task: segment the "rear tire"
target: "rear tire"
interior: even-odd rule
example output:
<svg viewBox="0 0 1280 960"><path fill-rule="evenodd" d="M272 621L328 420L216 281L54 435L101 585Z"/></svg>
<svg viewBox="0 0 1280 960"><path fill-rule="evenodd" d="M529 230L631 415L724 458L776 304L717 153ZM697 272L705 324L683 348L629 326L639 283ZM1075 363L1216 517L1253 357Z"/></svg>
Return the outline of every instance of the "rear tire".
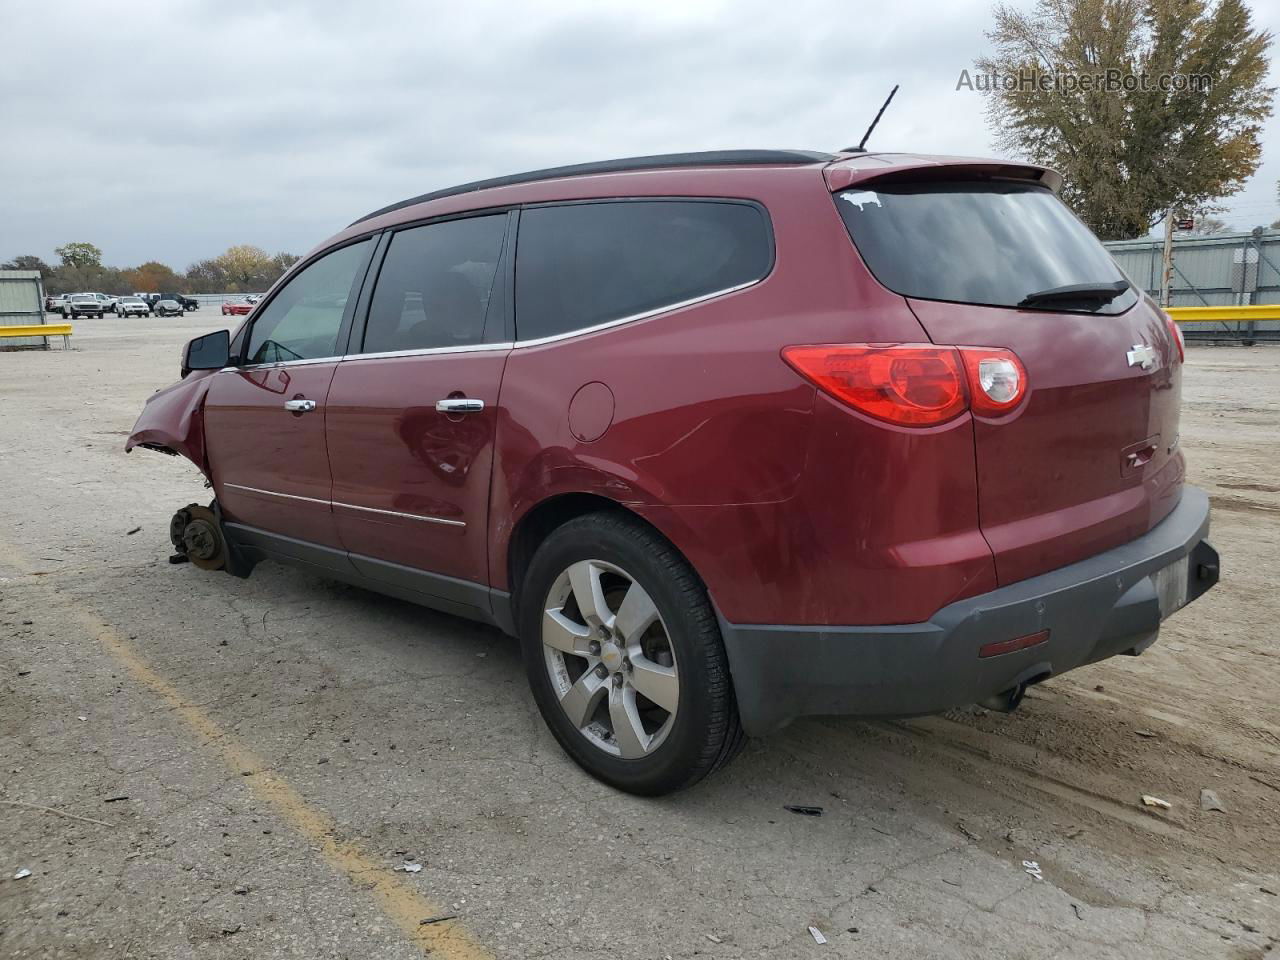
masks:
<svg viewBox="0 0 1280 960"><path fill-rule="evenodd" d="M555 739L579 766L601 781L629 793L656 796L687 788L733 759L745 741L717 619L705 589L691 566L664 538L637 520L615 513L596 513L573 519L552 532L538 548L521 583L518 622L524 661L535 700ZM595 597L581 607L579 593Z"/></svg>

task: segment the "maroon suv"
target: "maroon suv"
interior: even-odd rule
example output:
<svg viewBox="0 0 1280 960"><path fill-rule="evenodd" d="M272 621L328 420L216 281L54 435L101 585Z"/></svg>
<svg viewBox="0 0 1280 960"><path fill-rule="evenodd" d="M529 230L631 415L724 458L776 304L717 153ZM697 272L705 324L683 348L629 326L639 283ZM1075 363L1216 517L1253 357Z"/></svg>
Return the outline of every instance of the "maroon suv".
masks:
<svg viewBox="0 0 1280 960"><path fill-rule="evenodd" d="M727 761L744 741L807 714L920 715L978 701L1011 710L1029 684L1114 654L1139 654L1155 640L1162 620L1217 582L1206 495L1185 485L1178 429L1183 347L1178 330L1056 198L1057 175L1036 165L885 154L734 151L618 160L473 183L400 202L359 220L298 262L233 334L219 330L187 345L181 381L151 397L127 444L187 456L213 483L215 502L178 511L171 529L177 549L198 565L243 576L267 558L494 625L521 638L533 694L558 742L590 773L625 790L654 794L686 786Z"/></svg>

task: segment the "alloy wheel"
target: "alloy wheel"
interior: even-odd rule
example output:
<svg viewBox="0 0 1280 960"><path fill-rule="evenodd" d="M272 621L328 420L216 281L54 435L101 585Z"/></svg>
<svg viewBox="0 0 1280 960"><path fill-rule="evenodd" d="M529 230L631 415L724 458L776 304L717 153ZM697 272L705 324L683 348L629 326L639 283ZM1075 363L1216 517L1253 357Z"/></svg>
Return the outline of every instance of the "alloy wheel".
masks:
<svg viewBox="0 0 1280 960"><path fill-rule="evenodd" d="M570 565L554 581L545 602L541 630L545 664L559 705L572 725L598 749L627 761L650 756L664 741L673 726L679 702L680 686L671 637L649 593L621 567L599 560L581 560Z"/></svg>

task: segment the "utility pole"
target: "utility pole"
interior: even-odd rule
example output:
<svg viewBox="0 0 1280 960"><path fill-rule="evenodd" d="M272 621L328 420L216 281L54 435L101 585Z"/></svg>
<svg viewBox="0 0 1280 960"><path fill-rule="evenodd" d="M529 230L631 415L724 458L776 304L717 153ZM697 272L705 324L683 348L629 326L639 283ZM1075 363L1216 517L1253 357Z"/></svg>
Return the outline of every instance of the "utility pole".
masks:
<svg viewBox="0 0 1280 960"><path fill-rule="evenodd" d="M1167 308L1170 303L1170 292L1173 270L1173 249L1174 211L1173 207L1169 207L1166 212L1165 221L1165 231L1162 260L1163 264L1161 279L1160 304L1161 308Z"/></svg>

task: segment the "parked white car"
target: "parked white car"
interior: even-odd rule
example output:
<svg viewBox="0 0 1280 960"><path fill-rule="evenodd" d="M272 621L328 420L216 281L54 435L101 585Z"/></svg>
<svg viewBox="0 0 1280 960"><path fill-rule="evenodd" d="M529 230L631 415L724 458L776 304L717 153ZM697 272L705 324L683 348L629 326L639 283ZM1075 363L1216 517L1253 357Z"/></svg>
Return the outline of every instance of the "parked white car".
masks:
<svg viewBox="0 0 1280 960"><path fill-rule="evenodd" d="M119 317L140 316L147 316L151 315L151 309L147 302L136 296L127 296L119 298L116 307L116 312Z"/></svg>

